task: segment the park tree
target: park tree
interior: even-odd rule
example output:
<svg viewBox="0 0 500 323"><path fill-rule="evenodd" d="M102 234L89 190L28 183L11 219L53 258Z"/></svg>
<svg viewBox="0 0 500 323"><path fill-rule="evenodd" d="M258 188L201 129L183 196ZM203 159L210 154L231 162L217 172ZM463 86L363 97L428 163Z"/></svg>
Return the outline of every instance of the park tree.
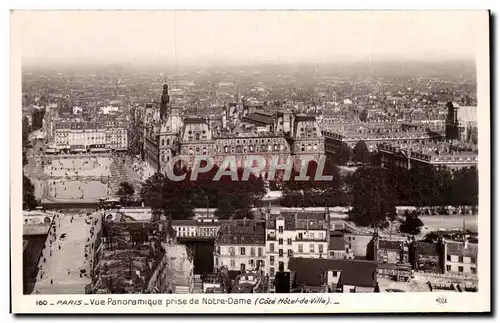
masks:
<svg viewBox="0 0 500 323"><path fill-rule="evenodd" d="M39 203L39 202L35 197L35 190L33 185L28 177L23 174L23 210L30 210L35 208Z"/></svg>
<svg viewBox="0 0 500 323"><path fill-rule="evenodd" d="M469 167L465 168L462 168L454 172L451 187L453 194L451 200L449 204L457 206L462 205L478 205L478 173L476 167Z"/></svg>
<svg viewBox="0 0 500 323"><path fill-rule="evenodd" d="M424 242L433 243L438 241L439 237L439 235L435 232L430 232L426 234L424 240L423 240Z"/></svg>
<svg viewBox="0 0 500 323"><path fill-rule="evenodd" d="M156 173L148 178L142 187L140 195L146 205L150 207L154 210L163 210L167 207L164 199L163 188L164 182L166 181L166 177L160 173Z"/></svg>
<svg viewBox="0 0 500 323"><path fill-rule="evenodd" d="M120 202L126 206L129 204L132 199L135 192L135 191L132 185L127 182L121 182L118 189L117 194L120 198Z"/></svg>
<svg viewBox="0 0 500 323"><path fill-rule="evenodd" d="M356 143L356 144L353 150L353 161L355 162L359 162L365 164L369 164L371 160L371 155L367 147L366 143L362 140L361 140Z"/></svg>
<svg viewBox="0 0 500 323"><path fill-rule="evenodd" d="M314 206L337 205L342 204L341 179L338 167L331 158L326 158L323 170L321 174L325 176L331 176L330 180L319 180L316 176L318 169L318 164L314 161L310 161L308 165L306 175L310 178L306 181L302 181L297 178L300 174L299 171L293 170L290 177L290 180L283 183L283 197L281 201L281 206L295 206L299 207Z"/></svg>
<svg viewBox="0 0 500 323"><path fill-rule="evenodd" d="M364 109L360 112L359 116L359 120L362 122L367 122L368 118L368 111L365 109Z"/></svg>
<svg viewBox="0 0 500 323"><path fill-rule="evenodd" d="M420 234L423 223L416 213L417 212L411 212L413 213L406 214L404 222L401 224L400 229L401 232L413 235L417 235Z"/></svg>
<svg viewBox="0 0 500 323"><path fill-rule="evenodd" d="M259 206L262 198L266 192L264 185L264 181L261 177L250 174L248 180L242 180L244 170L240 167L237 171L238 180L233 181L230 176L222 176L220 181L212 181L213 185L212 187L216 190L217 197L216 214L221 218L229 218L233 216L238 216L238 214L244 214L253 206Z"/></svg>
<svg viewBox="0 0 500 323"><path fill-rule="evenodd" d="M349 216L352 221L361 226L370 226L375 228L379 227L382 228L388 226L388 220L393 221L396 216L395 199L395 193L389 179L388 171L382 168L358 168L354 174L352 180L353 208Z"/></svg>
<svg viewBox="0 0 500 323"><path fill-rule="evenodd" d="M185 179L180 181L173 181L162 174L156 174L147 180L142 188L141 195L146 204L151 207L163 210L164 214L174 219L185 219L194 215L193 208L217 208L215 214L221 218L229 218L240 212L244 212L252 207L259 204L266 191L265 191L263 179L250 173L248 180L242 181L243 169L238 169L237 174L239 179L234 182L230 176L224 176L218 181L214 181L214 177L219 169L216 166L207 173L201 173L191 182L191 170L184 167L178 169L174 168L174 173L177 175L186 174Z"/></svg>
<svg viewBox="0 0 500 323"><path fill-rule="evenodd" d="M26 145L29 139L29 135L31 131L31 128L28 117L24 116L22 122L22 139L23 147Z"/></svg>
<svg viewBox="0 0 500 323"><path fill-rule="evenodd" d="M39 129L43 126L43 121L45 114L45 108L40 108L42 109L34 109L34 110L32 114L32 131L35 131Z"/></svg>
<svg viewBox="0 0 500 323"><path fill-rule="evenodd" d="M342 142L336 155L336 161L338 164L339 165L345 165L351 160L352 156L352 151L350 147L344 142Z"/></svg>
<svg viewBox="0 0 500 323"><path fill-rule="evenodd" d="M370 153L370 162L371 166L378 167L382 166L381 165L381 157L379 152L377 151L375 151Z"/></svg>

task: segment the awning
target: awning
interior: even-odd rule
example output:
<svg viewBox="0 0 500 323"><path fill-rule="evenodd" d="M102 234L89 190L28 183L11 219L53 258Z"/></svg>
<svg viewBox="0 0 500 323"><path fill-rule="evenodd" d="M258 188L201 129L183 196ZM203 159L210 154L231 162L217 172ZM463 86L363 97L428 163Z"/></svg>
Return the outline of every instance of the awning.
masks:
<svg viewBox="0 0 500 323"><path fill-rule="evenodd" d="M91 148L91 152L107 152L108 150L109 149L103 148Z"/></svg>

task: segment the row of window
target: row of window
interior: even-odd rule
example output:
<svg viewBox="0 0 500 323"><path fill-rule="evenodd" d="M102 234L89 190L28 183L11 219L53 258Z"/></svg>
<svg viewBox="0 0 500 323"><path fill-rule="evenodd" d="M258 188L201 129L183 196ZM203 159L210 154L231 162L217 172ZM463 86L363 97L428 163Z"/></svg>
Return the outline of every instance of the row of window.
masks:
<svg viewBox="0 0 500 323"><path fill-rule="evenodd" d="M259 143L263 144L267 142L268 143L272 143L276 144L279 142L277 138L272 138L274 139L268 138L266 142L266 139L248 139L248 144L259 144ZM234 144L234 140L230 141L226 140L223 140L221 143L224 145L230 145ZM243 139L242 138L241 143L245 144L247 143L247 139ZM238 138L236 141L236 144L240 144L240 140Z"/></svg>
<svg viewBox="0 0 500 323"><path fill-rule="evenodd" d="M309 247L309 251L310 253L314 253L315 251L315 244L310 244ZM323 253L324 251L324 246L323 244L319 244L318 247L318 253ZM298 251L299 253L303 253L304 251L303 244L298 244ZM271 243L270 246L270 253L274 253L275 251L275 247L274 243ZM283 257L283 249L279 249L278 252L280 257ZM290 253L290 250L293 254L293 250L289 249L288 248L288 253Z"/></svg>
<svg viewBox="0 0 500 323"><path fill-rule="evenodd" d="M215 236L218 230L217 228L196 228L177 227L176 230L177 234L182 237L186 237L205 236Z"/></svg>
<svg viewBox="0 0 500 323"><path fill-rule="evenodd" d="M464 267L462 266L458 266L458 271L459 273L463 273L464 271ZM471 267L471 273L476 275L477 271L475 267ZM446 269L448 272L451 271L451 265L447 265L446 268Z"/></svg>
<svg viewBox="0 0 500 323"><path fill-rule="evenodd" d="M245 256L246 254L247 248L245 247L240 247L239 250L239 255ZM233 256L237 255L236 254L236 248L234 247L229 247L229 254ZM263 255L263 249L262 247L258 247L257 250L257 255L260 257L264 256ZM255 256L256 252L256 248L254 247L250 247L250 256ZM220 253L220 247L217 247L217 252Z"/></svg>
<svg viewBox="0 0 500 323"><path fill-rule="evenodd" d="M316 144L313 145L309 144L307 146L304 144L301 145L301 150L302 152L307 151L317 151L318 149L318 145Z"/></svg>
<svg viewBox="0 0 500 323"><path fill-rule="evenodd" d="M458 256L458 262L460 263L464 263L464 257L462 256ZM476 262L476 258L474 257L470 257L470 262L473 264L477 263ZM447 261L452 261L451 255L447 255Z"/></svg>
<svg viewBox="0 0 500 323"><path fill-rule="evenodd" d="M247 262L250 266L251 267L255 267L260 261L261 268L264 267L264 261L262 260L258 260L251 259ZM219 264L219 258L215 258L215 265L218 266L223 266L224 264L222 260L221 259ZM230 269L232 266L232 268L236 267L236 263L235 259L231 259L230 262ZM240 263L240 268L238 268L242 271L245 271L246 267L246 264L244 263Z"/></svg>
<svg viewBox="0 0 500 323"><path fill-rule="evenodd" d="M313 232L308 232L307 237L309 239L314 239L316 238L320 240L323 240L325 236L324 232L319 232L316 234ZM279 226L278 228L278 232L279 234L283 234L284 232L284 228L283 226ZM299 240L303 240L304 238L304 234L301 232L299 232L297 237ZM287 239L291 241L293 239ZM284 240L280 238L279 240ZM292 242L288 243L291 244L291 243ZM279 243L282 244L284 243Z"/></svg>
<svg viewBox="0 0 500 323"><path fill-rule="evenodd" d="M194 139L194 140L198 140L197 141L201 139L201 140L206 140L208 139L207 136L201 136L201 138L200 137L199 133L198 135L197 133L195 137L191 136L188 136L188 140L190 141Z"/></svg>
<svg viewBox="0 0 500 323"><path fill-rule="evenodd" d="M258 260L250 259L249 258L248 263L251 267L256 266L259 261L261 262L261 266L264 266L264 261L262 260ZM236 260L234 259L230 259L230 267L235 267L236 265ZM241 270L245 270L244 263L242 263L241 262L240 267L244 269Z"/></svg>
<svg viewBox="0 0 500 323"><path fill-rule="evenodd" d="M224 153L238 153L257 152L262 151L260 152L282 151L286 152L288 150L287 146L283 145L268 145L262 144L264 145L261 145L259 150L259 146L250 145L248 146L224 146L223 149L217 149L220 154L223 150Z"/></svg>

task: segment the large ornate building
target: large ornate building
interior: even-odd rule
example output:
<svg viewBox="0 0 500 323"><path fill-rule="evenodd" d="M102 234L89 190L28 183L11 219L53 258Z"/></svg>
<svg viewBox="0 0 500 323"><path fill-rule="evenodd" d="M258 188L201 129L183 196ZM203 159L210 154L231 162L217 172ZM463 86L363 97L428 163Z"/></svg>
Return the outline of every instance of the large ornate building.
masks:
<svg viewBox="0 0 500 323"><path fill-rule="evenodd" d="M266 169L274 162L285 164L289 156L309 155L318 160L324 153L324 139L315 117L287 112L267 113L261 110L252 110L244 106L224 109L221 123L213 122L209 119L184 113L180 108L171 106L168 99L168 86L164 85L160 106L148 105L141 117L143 121L138 124L144 125L141 131L142 145L142 158L158 172L165 173L173 156L180 156L192 166L196 156L202 156L213 157L216 164L220 165L226 156L235 156L238 167L246 166L247 156L252 155L263 156L266 160Z"/></svg>

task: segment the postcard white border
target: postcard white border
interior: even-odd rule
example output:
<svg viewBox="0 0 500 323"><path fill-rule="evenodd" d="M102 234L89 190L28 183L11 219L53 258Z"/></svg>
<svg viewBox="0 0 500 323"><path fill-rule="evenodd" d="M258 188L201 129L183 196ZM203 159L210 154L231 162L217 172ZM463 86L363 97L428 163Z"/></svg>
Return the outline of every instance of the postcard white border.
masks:
<svg viewBox="0 0 500 323"><path fill-rule="evenodd" d="M22 295L22 257L11 257L12 309L14 313L181 313L341 313L394 312L476 312L489 311L491 298L490 289L490 246L491 242L490 231L490 181L491 177L490 164L490 103L489 28L488 11L476 12L482 32L477 35L477 64L479 127L479 166L480 181L479 234L480 238L478 266L479 284L479 293L411 293L411 299L400 294L383 293L373 294L327 294L327 296L339 302L342 308L338 310L319 306L308 306L296 305L292 306L272 305L261 306L201 305L164 308L140 308L124 307L96 309L92 307L60 306L36 306L36 300L46 300L52 302L62 299L120 298L124 295ZM11 244L12 255L22 254L22 243L21 180L22 176L21 157L21 105L21 67L19 39L16 34L19 30L21 21L11 14L10 92L11 98L10 106L11 208ZM193 299L207 297L206 295L125 295L130 299L152 299L161 297L165 300L169 297ZM269 294L239 295L239 297L246 296L252 299L257 297L282 298L285 294ZM435 299L442 295L448 300L444 305L437 304ZM290 294L291 298L315 296L310 294ZM211 298L229 297L229 295L210 295Z"/></svg>

